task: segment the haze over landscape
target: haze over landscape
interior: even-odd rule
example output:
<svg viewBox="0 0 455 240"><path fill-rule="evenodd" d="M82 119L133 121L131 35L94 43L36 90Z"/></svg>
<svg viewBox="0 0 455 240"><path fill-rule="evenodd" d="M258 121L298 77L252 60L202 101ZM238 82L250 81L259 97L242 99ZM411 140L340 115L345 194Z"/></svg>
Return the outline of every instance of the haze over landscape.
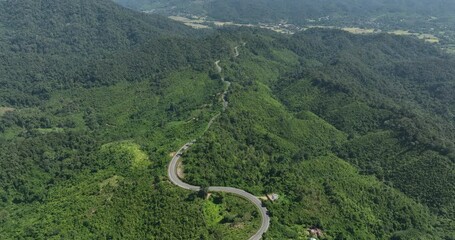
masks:
<svg viewBox="0 0 455 240"><path fill-rule="evenodd" d="M0 239L326 239L455 240L455 3L450 0L321 0L44 0L4 0L0 5Z"/></svg>

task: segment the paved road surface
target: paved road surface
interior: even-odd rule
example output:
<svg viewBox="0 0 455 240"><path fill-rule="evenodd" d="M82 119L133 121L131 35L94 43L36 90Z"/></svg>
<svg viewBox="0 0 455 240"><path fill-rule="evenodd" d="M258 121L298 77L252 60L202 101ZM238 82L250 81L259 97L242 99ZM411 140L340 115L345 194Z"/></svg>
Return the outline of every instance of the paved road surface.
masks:
<svg viewBox="0 0 455 240"><path fill-rule="evenodd" d="M270 225L270 218L268 215L268 210L262 206L261 200L255 196L241 189L234 188L230 187L224 187L212 186L208 188L208 192L222 192L234 194L244 198L254 204L260 212L262 220L260 229L248 240L260 240L262 236L268 229ZM168 170L168 176L172 183L184 189L194 191L200 191L201 187L188 184L184 182L179 178L177 173L178 165L180 159L182 154L192 146L197 140L192 141L187 143L179 149L172 159L169 165ZM226 84L226 88L222 95L223 105L223 110L227 109L228 103L225 98L225 97L230 86L230 82L226 81L222 77L222 81ZM218 73L221 73L222 69L219 65L220 61L216 61L215 64ZM219 115L218 114L212 118L209 123L207 129L209 129L214 121ZM235 49L235 58L239 55L237 47Z"/></svg>
<svg viewBox="0 0 455 240"><path fill-rule="evenodd" d="M243 190L235 188L229 187L224 187L212 186L208 188L208 192L222 192L234 194L244 198L252 203L256 206L260 213L262 218L261 227L249 240L260 240L262 236L268 229L270 225L270 217L268 216L268 212L266 208L262 206L262 202L255 196ZM184 189L193 191L197 191L201 190L201 187L188 184L184 182L178 177L177 172L177 166L182 154L194 144L196 140L192 140L194 141L189 142L182 146L174 156L168 168L168 175L172 183Z"/></svg>

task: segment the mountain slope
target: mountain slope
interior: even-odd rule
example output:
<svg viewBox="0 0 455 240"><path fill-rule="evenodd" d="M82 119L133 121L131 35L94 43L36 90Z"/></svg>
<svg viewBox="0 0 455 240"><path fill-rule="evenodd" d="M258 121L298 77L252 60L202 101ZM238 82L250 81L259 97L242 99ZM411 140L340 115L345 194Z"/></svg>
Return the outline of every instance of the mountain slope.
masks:
<svg viewBox="0 0 455 240"><path fill-rule="evenodd" d="M332 57L327 59L319 58L321 52L305 51L302 55L309 59L318 58L321 66L310 70L304 66L300 73L281 82L277 89L281 97L293 111L311 110L340 129L348 133L353 140L341 152L343 157L360 166L362 170L379 175L394 182L397 188L438 211L446 212L448 216L453 217L454 202L450 199L455 189L453 185L446 185L436 180L440 175L451 182L454 178L455 131L453 120L455 103L453 96L441 93L438 86L450 92L455 91L453 81L455 61L452 57L429 51L417 42L410 42L406 39L383 37L368 39L341 34L338 39L332 38L332 33L322 33L320 38L304 37L304 41L327 45L326 51L332 51ZM333 51L335 43L339 46L339 50ZM413 186L415 182L419 182L419 187ZM383 48L383 43L387 43L387 48Z"/></svg>
<svg viewBox="0 0 455 240"><path fill-rule="evenodd" d="M138 239L155 238L160 239L193 238L216 239L220 233L228 238L243 239L256 229L258 220L255 209L247 201L228 195L215 195L207 200L174 187L166 180L165 169L170 153L186 139L198 136L204 129L214 110L215 95L223 89L222 83L210 78L211 65L218 55L227 53L222 47L224 43L215 37L209 39L182 25L158 16L143 15L120 7L108 1L11 1L1 2L1 44L5 50L1 52L0 133L0 239L69 239L73 238L96 239ZM231 221L243 227L233 226Z"/></svg>
<svg viewBox="0 0 455 240"><path fill-rule="evenodd" d="M180 24L159 16L154 16L137 13L120 7L109 1L79 1L75 2L46 0L48 1L1 1L0 17L2 26L0 45L4 50L0 56L1 65L0 70L4 75L0 82L8 91L0 92L0 101L11 106L29 106L48 98L52 90L80 86L88 87L92 86L109 85L123 80L133 81L146 77L155 77L168 73L178 66L197 64L197 60L192 63L186 61L208 53L207 50L196 51L187 40L191 37L195 42L194 31ZM170 49L181 54L164 54L163 49Z"/></svg>
<svg viewBox="0 0 455 240"><path fill-rule="evenodd" d="M2 1L1 37L2 42L0 108L0 239L59 239L64 238L109 239L245 239L254 231L260 220L257 211L246 201L229 195L215 194L208 197L180 190L167 181L166 170L173 152L183 144L202 135L211 119L221 111L220 96L224 90L223 79L233 83L227 95L228 107L183 158L184 180L196 184L240 187L259 196L278 192L279 198L276 202L265 201L273 222L267 236L272 239L310 238L308 228L323 230L325 239L454 239L454 139L453 58L416 39L386 35L358 36L334 30L311 30L289 36L258 29L230 28L209 32L198 32L166 19L132 12L107 1ZM15 12L31 14L31 22L4 17ZM218 75L214 63L219 59L223 72ZM78 35L67 35L75 22Z"/></svg>
<svg viewBox="0 0 455 240"><path fill-rule="evenodd" d="M69 2L63 1L46 0L46 1L1 1L0 17L3 27L3 37L8 43L13 51L44 53L67 52L78 52L87 54L95 49L96 51L123 48L145 42L151 38L161 37L170 35L175 36L184 36L192 31L179 24L168 21L158 16L149 16L124 9L105 0L88 1L82 0Z"/></svg>
<svg viewBox="0 0 455 240"><path fill-rule="evenodd" d="M301 226L311 227L315 225L323 228L330 237L387 239L407 235L408 239L453 237L454 202L452 197L455 192L454 180L453 111L454 103L452 95L435 94L434 84L446 89L453 89L453 57L442 54L436 49L413 39L385 35L373 36L356 36L341 31L313 30L287 38L268 40L246 35L240 38L247 43L241 56L232 63L222 66L227 69L225 75L235 86L229 96L230 108L216 127L185 158L186 179L194 184L237 186L259 194L276 192L285 199L269 207L279 223L272 224L271 236L278 238L294 238L304 231ZM402 74L394 74L394 70L403 70L403 64L413 65ZM356 167L359 172L343 168L348 163ZM351 212L362 212L361 216L352 216ZM441 235L431 235L433 231L441 231ZM426 60L425 68L417 63ZM361 175L372 175L376 177L368 179ZM281 73L271 66L280 66ZM356 189L360 192L351 192L347 189ZM370 225L377 220L377 226ZM344 210L350 206L354 210Z"/></svg>

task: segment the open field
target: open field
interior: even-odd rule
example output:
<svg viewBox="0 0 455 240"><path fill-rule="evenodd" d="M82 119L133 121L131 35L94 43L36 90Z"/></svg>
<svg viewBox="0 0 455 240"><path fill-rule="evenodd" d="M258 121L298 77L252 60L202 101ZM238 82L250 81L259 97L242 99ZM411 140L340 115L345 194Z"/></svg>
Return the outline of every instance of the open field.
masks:
<svg viewBox="0 0 455 240"><path fill-rule="evenodd" d="M192 19L184 17L178 16L170 16L169 18L173 20L181 22L186 25L196 29L207 29L214 25L214 26L219 27L229 26L248 27L257 27L271 30L279 33L286 34L292 34L295 33L291 31L282 26L277 25L265 24L261 24L257 25L253 24L243 24L231 22L215 21L211 21L207 20L203 17L200 17Z"/></svg>
<svg viewBox="0 0 455 240"><path fill-rule="evenodd" d="M371 34L379 32L380 31L378 31L374 29L366 29L354 27L344 27L346 28L341 28L342 30L355 34Z"/></svg>
<svg viewBox="0 0 455 240"><path fill-rule="evenodd" d="M431 34L419 33L414 33L410 32L407 30L396 30L392 31L387 32L390 34L406 36L414 36L418 37L418 38L430 43L439 43L439 38Z"/></svg>
<svg viewBox="0 0 455 240"><path fill-rule="evenodd" d="M206 17L200 16L185 17L179 16L169 16L170 19L184 23L186 25L196 29L206 29L211 28L211 26L221 27L228 26L251 27L257 27L271 30L279 33L286 34L293 34L299 31L304 30L315 28L333 29L337 29L349 32L353 34L374 34L384 32L380 29L367 28L351 27L342 27L326 25L308 25L303 27L299 27L291 24L245 24L237 23L230 21L215 21L207 20ZM423 33L415 33L408 30L395 30L386 32L389 34L407 36L414 36L425 41L429 43L439 43L440 39L433 34Z"/></svg>
<svg viewBox="0 0 455 240"><path fill-rule="evenodd" d="M191 19L179 16L170 16L169 18L176 21L181 22L190 27L197 29L206 29L211 27L208 27L210 26L204 25L205 21L201 19Z"/></svg>

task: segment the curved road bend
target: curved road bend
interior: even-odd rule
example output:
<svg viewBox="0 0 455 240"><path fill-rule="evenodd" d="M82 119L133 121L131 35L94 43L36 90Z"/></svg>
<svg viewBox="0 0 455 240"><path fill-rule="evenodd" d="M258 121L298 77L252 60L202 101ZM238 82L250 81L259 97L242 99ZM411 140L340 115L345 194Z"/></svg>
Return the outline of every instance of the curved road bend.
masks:
<svg viewBox="0 0 455 240"><path fill-rule="evenodd" d="M208 192L222 192L234 194L239 196L249 201L254 204L259 211L261 215L262 220L260 229L248 240L260 240L262 236L268 229L270 225L270 218L268 215L268 210L262 206L262 202L255 196L241 189L234 188L230 187L224 187L212 186L208 188ZM187 143L179 149L172 159L169 165L168 170L168 175L172 183L184 189L194 191L200 191L201 187L188 184L184 182L179 178L177 173L178 165L180 159L182 154L192 146L197 140L192 141ZM225 81L222 77L222 81L226 83L227 85L222 97L223 103L223 110L227 109L227 101L225 100L225 96L230 85L230 82ZM221 73L222 69L219 65L220 60L215 62L218 73ZM211 119L208 125L207 129L211 127L213 121L219 116L217 115ZM236 46L235 51L235 57L239 56L238 55L238 51Z"/></svg>
<svg viewBox="0 0 455 240"><path fill-rule="evenodd" d="M266 208L262 206L262 202L255 196L243 190L235 188L229 187L224 187L212 186L208 188L208 192L222 192L234 194L239 196L249 201L255 205L259 211L261 215L262 220L260 229L248 240L261 240L262 236L268 229L270 225L270 217L268 216L268 212ZM184 189L193 191L197 191L201 190L201 187L188 184L184 182L178 177L177 170L178 164L182 154L194 144L196 140L187 143L179 149L172 159L169 165L168 170L168 175L172 183Z"/></svg>

